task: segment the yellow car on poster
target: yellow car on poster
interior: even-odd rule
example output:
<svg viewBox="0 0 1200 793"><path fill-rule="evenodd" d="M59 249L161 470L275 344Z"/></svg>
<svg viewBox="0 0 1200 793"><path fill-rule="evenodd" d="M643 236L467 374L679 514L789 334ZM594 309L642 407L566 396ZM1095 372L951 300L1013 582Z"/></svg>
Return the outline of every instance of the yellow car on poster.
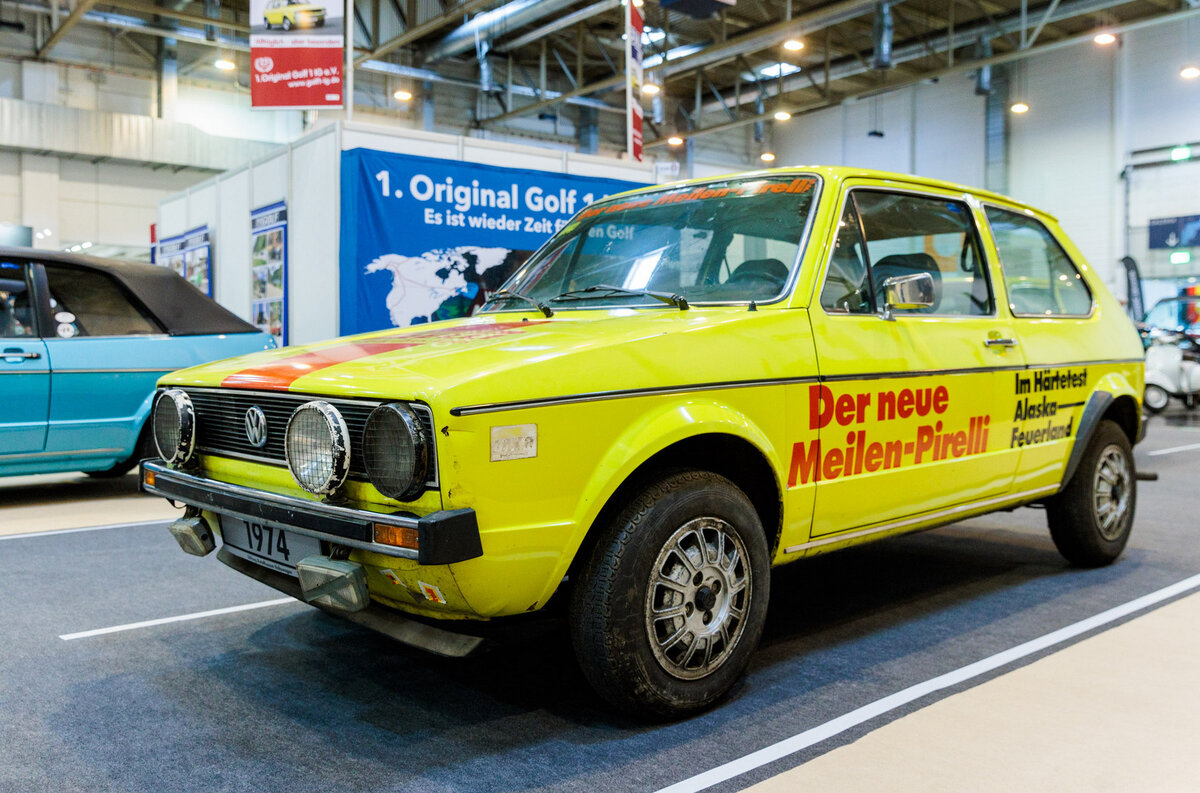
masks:
<svg viewBox="0 0 1200 793"><path fill-rule="evenodd" d="M268 31L275 27L280 27L284 30L290 30L294 28L322 27L325 23L326 10L324 6L295 0L269 0L264 9L263 16L264 25Z"/></svg>
<svg viewBox="0 0 1200 793"><path fill-rule="evenodd" d="M464 655L480 645L471 623L551 609L566 615L581 668L603 698L630 711L669 719L718 702L742 673L764 628L772 566L1017 505L1044 504L1053 541L1068 560L1083 567L1110 563L1123 551L1133 522L1137 487L1132 448L1142 435L1143 347L1130 321L1050 215L999 195L915 177L843 168L800 168L665 185L615 196L586 208L532 256L474 318L403 328L238 358L165 376L153 418L161 460L143 464L143 488L188 506L171 528L184 549L225 563L294 596L411 644L445 655Z"/></svg>

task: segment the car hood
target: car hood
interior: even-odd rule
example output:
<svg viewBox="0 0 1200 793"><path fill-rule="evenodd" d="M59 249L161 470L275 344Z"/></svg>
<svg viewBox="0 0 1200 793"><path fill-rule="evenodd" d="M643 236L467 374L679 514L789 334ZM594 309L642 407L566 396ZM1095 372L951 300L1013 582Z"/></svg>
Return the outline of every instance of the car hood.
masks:
<svg viewBox="0 0 1200 793"><path fill-rule="evenodd" d="M687 310L662 309L559 312L552 318L503 313L384 331L240 357L177 372L162 378L162 385L217 387L348 397L414 399L447 408L557 397L572 394L796 377L815 374L807 315L803 310L759 310L721 307Z"/></svg>

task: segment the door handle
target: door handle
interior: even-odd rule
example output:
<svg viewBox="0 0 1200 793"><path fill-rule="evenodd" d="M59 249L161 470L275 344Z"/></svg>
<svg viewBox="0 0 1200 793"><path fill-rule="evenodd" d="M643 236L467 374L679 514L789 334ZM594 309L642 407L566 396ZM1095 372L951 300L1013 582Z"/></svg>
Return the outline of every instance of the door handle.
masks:
<svg viewBox="0 0 1200 793"><path fill-rule="evenodd" d="M1015 338L989 338L984 341L985 346L992 347L1013 347L1017 346L1018 342Z"/></svg>
<svg viewBox="0 0 1200 793"><path fill-rule="evenodd" d="M42 355L37 352L27 352L18 348L8 348L3 351L0 356L6 359L17 359L26 360L39 359Z"/></svg>

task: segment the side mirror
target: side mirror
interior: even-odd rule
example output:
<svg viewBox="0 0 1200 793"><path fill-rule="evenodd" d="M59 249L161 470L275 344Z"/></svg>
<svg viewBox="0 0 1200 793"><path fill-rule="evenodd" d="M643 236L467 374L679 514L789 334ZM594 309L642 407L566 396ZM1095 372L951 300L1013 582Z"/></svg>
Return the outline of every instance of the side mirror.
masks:
<svg viewBox="0 0 1200 793"><path fill-rule="evenodd" d="M888 277L883 284L883 290L885 297L884 319L892 319L891 312L894 309L915 309L931 307L935 302L935 290L933 278L929 273L916 273L916 274Z"/></svg>

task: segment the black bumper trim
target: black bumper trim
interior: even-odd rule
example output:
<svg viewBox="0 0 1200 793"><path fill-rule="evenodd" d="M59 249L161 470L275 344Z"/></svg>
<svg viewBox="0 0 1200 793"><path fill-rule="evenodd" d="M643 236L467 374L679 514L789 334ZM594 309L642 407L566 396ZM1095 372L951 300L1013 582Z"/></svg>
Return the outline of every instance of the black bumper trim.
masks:
<svg viewBox="0 0 1200 793"><path fill-rule="evenodd" d="M414 559L421 565L445 565L483 556L475 512L471 509L446 510L420 516L405 512L389 513L365 511L297 498L233 484L170 468L159 460L142 461L138 486L144 492L220 514L272 523L324 540L393 557ZM374 543L374 522L382 522L418 530L418 551ZM145 484L146 471L154 473L155 483L152 487Z"/></svg>

